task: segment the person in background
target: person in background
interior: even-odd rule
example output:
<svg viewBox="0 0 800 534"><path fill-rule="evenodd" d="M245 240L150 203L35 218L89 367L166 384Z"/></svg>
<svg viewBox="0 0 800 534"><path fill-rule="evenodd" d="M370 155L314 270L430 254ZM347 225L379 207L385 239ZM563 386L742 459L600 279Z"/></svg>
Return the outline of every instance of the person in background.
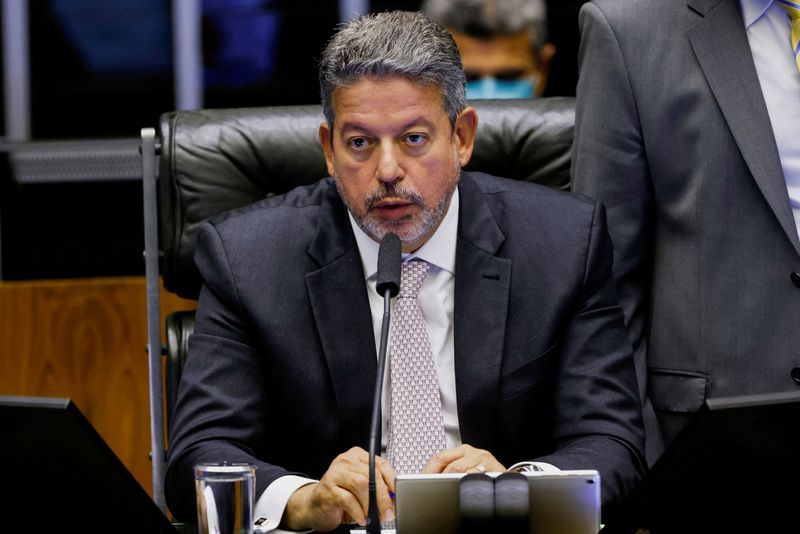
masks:
<svg viewBox="0 0 800 534"><path fill-rule="evenodd" d="M614 245L614 270L636 358L645 415L648 459L653 462L707 399L754 394L798 391L800 384L800 64L800 5L788 0L596 0L585 5L580 14L581 48L571 189L604 202Z"/></svg>
<svg viewBox="0 0 800 534"><path fill-rule="evenodd" d="M424 0L422 7L424 13L444 26L450 32L458 46L467 79L467 99L515 98L531 98L543 95L547 84L550 63L556 51L555 46L547 41L547 25L546 6L544 0Z"/></svg>
<svg viewBox="0 0 800 534"><path fill-rule="evenodd" d="M600 473L604 512L627 496L645 473L641 413L632 356L611 273L612 250L599 202L531 183L462 171L472 154L479 116L465 99L465 79L456 44L442 26L417 12L386 12L359 18L342 26L321 54L320 87L325 117L318 134L331 177L221 216L199 228L195 259L204 282L172 421L165 489L171 512L187 521L196 517L193 466L204 461L257 464L255 516L263 528L326 531L364 522L367 510L368 444L383 306L376 284L379 245L390 231L402 241L403 262L400 294L395 298L382 412L382 453L376 462L377 502L383 521L394 519L393 491L395 473L473 473L528 470L595 469ZM407 321L401 310L414 309Z"/></svg>

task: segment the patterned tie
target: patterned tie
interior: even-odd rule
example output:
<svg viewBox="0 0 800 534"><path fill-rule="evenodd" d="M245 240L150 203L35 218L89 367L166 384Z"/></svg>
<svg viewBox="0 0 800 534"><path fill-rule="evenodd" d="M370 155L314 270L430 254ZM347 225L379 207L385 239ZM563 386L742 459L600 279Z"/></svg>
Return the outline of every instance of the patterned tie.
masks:
<svg viewBox="0 0 800 534"><path fill-rule="evenodd" d="M775 0L776 4L783 8L789 16L791 23L791 44L794 55L796 65L799 71L800 69L800 0Z"/></svg>
<svg viewBox="0 0 800 534"><path fill-rule="evenodd" d="M430 266L427 262L415 260L402 264L401 285L392 320L390 373L391 381L391 403L387 455L397 474L418 473L424 468L432 454L446 449L439 385L427 330L417 298L421 286L426 276Z"/></svg>

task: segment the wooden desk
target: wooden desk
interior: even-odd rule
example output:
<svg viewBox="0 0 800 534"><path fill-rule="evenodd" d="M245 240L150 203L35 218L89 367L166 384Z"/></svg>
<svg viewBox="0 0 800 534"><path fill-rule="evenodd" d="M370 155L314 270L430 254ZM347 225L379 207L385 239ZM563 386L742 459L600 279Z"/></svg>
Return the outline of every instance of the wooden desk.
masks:
<svg viewBox="0 0 800 534"><path fill-rule="evenodd" d="M146 292L144 277L125 277L45 281L0 281L0 395L21 395L71 398L145 489L152 495L151 468L149 458L149 409L147 343ZM195 302L183 300L162 291L162 309L164 314L174 310L194 308Z"/></svg>

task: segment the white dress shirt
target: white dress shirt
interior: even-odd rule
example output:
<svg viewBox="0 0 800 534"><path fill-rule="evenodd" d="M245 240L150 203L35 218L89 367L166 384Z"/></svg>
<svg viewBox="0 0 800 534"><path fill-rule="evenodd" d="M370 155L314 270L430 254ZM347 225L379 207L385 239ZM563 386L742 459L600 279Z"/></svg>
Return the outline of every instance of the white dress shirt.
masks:
<svg viewBox="0 0 800 534"><path fill-rule="evenodd" d="M800 235L800 72L797 68L791 46L789 15L771 0L741 0L743 18L757 73L777 145L796 226Z"/></svg>

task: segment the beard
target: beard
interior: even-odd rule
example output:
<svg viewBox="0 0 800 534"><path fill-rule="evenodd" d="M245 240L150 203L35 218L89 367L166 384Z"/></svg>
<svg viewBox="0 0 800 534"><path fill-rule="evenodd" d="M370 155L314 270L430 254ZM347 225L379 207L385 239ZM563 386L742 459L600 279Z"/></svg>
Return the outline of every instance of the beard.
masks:
<svg viewBox="0 0 800 534"><path fill-rule="evenodd" d="M419 192L410 187L393 183L389 184L381 182L378 188L367 196L359 208L352 199L347 196L338 174L334 172L334 180L340 197L358 225L367 235L377 242L381 242L387 233L394 232L404 244L417 243L421 238L432 235L445 215L451 197L457 186L461 171L458 158L454 157L452 166L448 175L445 193L431 206L427 205ZM420 213L395 220L390 220L377 217L372 212L373 206L387 198L401 199L420 208Z"/></svg>

